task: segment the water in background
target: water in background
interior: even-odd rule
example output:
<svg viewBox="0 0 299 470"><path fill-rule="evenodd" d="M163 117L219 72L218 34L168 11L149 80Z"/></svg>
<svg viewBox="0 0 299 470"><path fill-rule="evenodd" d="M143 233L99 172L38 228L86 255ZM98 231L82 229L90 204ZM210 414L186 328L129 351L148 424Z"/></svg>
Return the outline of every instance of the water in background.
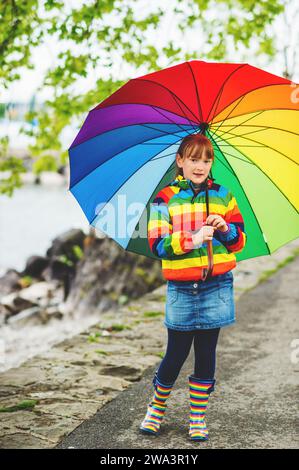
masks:
<svg viewBox="0 0 299 470"><path fill-rule="evenodd" d="M1 195L0 204L0 277L9 268L14 268L18 270L24 270L27 258L32 255L39 255L44 256L53 239L65 231L72 228L80 228L87 234L89 230L89 224L82 210L73 195L68 191L66 186L52 185L41 185L27 184L16 190L11 198L5 195Z"/></svg>

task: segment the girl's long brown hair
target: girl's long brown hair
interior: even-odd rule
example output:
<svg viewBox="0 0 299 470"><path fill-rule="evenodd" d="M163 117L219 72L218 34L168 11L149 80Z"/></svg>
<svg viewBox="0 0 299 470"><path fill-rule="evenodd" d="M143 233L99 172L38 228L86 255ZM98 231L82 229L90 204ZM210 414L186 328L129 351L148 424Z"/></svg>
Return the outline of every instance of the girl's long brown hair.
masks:
<svg viewBox="0 0 299 470"><path fill-rule="evenodd" d="M177 153L183 158L189 158L196 150L200 157L201 157L205 149L207 158L210 158L214 160L214 151L213 146L209 138L201 133L191 134L185 137L182 141L177 151ZM176 172L175 177L179 175L183 175L183 169L178 167L177 163L175 163L176 168Z"/></svg>

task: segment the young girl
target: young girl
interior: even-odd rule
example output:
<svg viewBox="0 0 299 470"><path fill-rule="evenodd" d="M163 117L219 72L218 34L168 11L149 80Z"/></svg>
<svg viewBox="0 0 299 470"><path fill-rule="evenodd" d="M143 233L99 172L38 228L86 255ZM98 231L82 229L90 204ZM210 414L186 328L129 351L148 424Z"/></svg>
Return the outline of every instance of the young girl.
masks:
<svg viewBox="0 0 299 470"><path fill-rule="evenodd" d="M216 183L209 175L214 159L214 153L211 141L204 134L191 134L182 140L176 156L176 177L170 184L159 191L152 203L148 227L148 240L151 251L162 260L162 272L167 282L167 293L165 319L164 323L168 333L168 341L166 353L153 377L154 395L148 406L146 415L140 426L142 432L158 434L165 412L169 395L183 365L189 354L193 340L195 358L194 373L188 377L190 400L189 437L193 440L208 440L208 432L205 421L206 410L210 393L214 390L215 380L216 349L220 328L235 323L235 313L232 270L236 265L235 253L242 251L246 242L243 219L234 196L228 188ZM213 269L211 275L203 280L203 269L208 267L207 244L212 239L213 253ZM206 186L209 192L209 217L206 212Z"/></svg>

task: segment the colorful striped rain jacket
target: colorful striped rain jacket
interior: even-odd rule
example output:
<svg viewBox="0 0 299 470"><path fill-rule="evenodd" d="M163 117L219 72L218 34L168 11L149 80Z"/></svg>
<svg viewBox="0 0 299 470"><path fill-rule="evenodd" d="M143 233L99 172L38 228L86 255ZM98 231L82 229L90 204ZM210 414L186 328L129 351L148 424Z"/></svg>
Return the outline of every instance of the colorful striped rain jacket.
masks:
<svg viewBox="0 0 299 470"><path fill-rule="evenodd" d="M201 190L196 194L193 189L191 180L185 179L180 174L167 186L160 190L151 204L150 215L147 228L149 246L153 254L162 259L162 274L166 280L176 280L185 281L200 280L202 276L202 269L208 266L207 241L200 246L195 246L192 241L192 233L197 232L206 221L206 213L205 190ZM236 260L235 253L241 252L245 245L247 237L244 228L244 222L235 198L229 189L210 180L209 197L209 213L221 215L229 227L227 232L215 230L212 242L214 266L212 276L224 273L236 267Z"/></svg>

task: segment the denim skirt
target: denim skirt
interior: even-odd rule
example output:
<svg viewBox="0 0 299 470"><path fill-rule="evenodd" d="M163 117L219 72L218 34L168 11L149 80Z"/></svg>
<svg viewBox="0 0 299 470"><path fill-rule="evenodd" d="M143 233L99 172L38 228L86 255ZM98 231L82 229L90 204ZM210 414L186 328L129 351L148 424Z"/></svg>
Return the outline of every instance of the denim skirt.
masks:
<svg viewBox="0 0 299 470"><path fill-rule="evenodd" d="M216 328L230 325L236 322L233 283L233 275L232 270L215 276L213 276L205 281L200 280L192 281L177 281L167 280L167 287L166 304L164 325L170 329L185 331Z"/></svg>

